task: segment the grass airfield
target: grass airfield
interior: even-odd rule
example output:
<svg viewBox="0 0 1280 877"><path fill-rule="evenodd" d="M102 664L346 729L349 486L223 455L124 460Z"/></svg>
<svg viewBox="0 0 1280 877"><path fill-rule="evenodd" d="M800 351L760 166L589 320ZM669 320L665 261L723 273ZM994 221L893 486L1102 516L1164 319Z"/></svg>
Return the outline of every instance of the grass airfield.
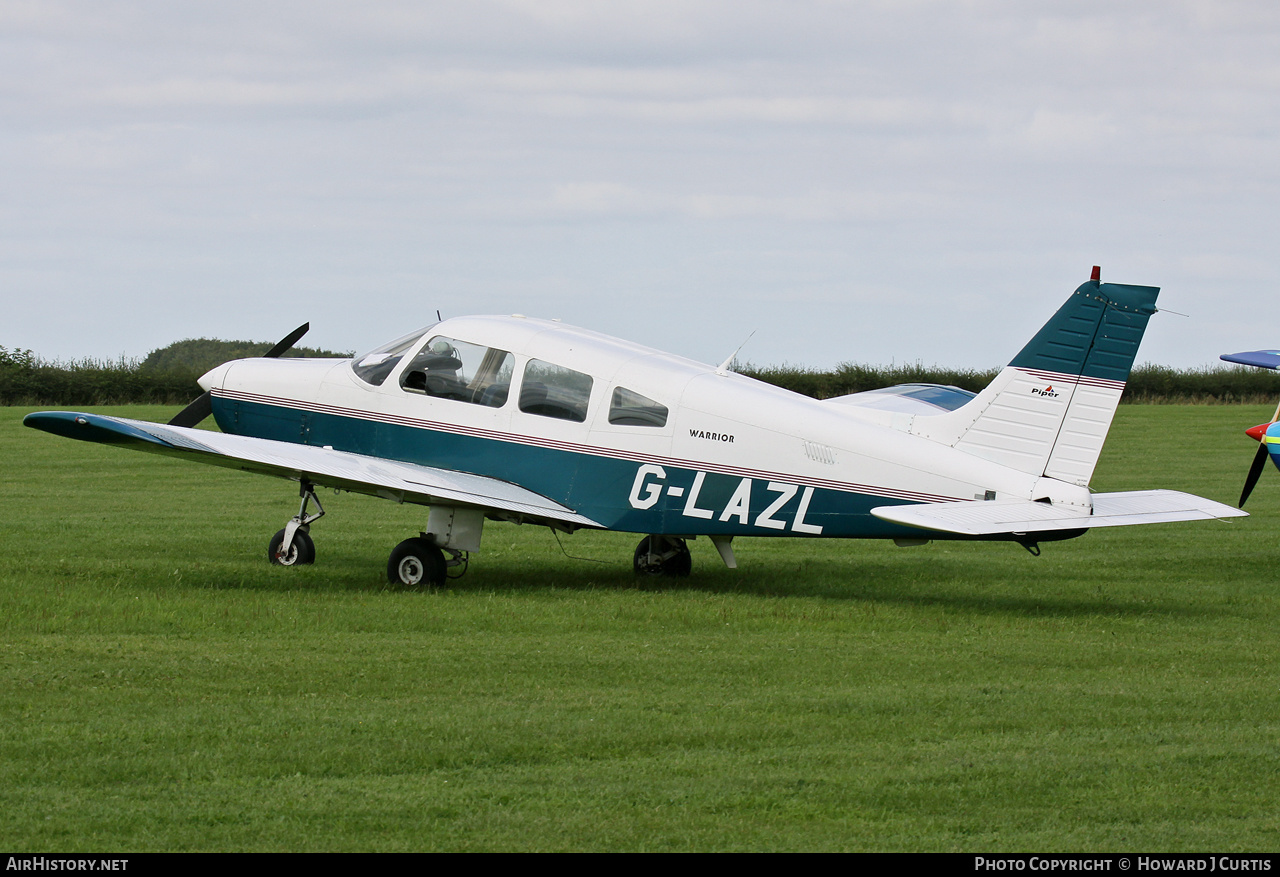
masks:
<svg viewBox="0 0 1280 877"><path fill-rule="evenodd" d="M1280 587L1280 477L1268 470L1249 503L1253 518L1098 530L1033 557L1014 544L937 543L903 550L882 542L770 539L735 541L740 570L725 570L708 540L695 541L692 578L655 582L631 576L632 535L583 533L558 539L545 529L491 523L467 576L440 591L395 590L385 583L386 554L425 523L425 509L325 491L314 568L271 568L265 542L298 509L295 484L63 439L20 427L25 408L0 409L0 844L14 852L233 850L342 851L585 850L1272 851L1280 841ZM1269 406L1121 406L1092 487L1102 491L1170 487L1234 503L1256 446L1241 430L1271 417ZM171 408L92 409L165 421Z"/></svg>

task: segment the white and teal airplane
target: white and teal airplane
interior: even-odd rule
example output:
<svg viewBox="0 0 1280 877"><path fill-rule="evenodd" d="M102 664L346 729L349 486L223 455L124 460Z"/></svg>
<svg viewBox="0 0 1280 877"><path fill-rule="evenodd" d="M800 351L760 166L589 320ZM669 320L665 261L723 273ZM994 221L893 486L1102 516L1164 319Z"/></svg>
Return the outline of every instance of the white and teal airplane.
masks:
<svg viewBox="0 0 1280 877"><path fill-rule="evenodd" d="M310 564L316 555L309 526L324 513L314 491L321 486L429 506L425 531L395 546L387 568L392 582L438 584L479 549L486 520L544 525L562 531L601 529L643 534L633 562L641 574L688 575L692 564L686 540L707 536L728 566L736 566L731 540L739 536L886 538L910 546L936 539L1008 540L1039 554L1039 543L1075 537L1094 527L1242 516L1227 505L1168 490L1093 494L1088 486L1158 292L1157 288L1102 283L1097 269L981 394L938 385L910 384L819 401L718 368L558 322L517 316L469 316L440 321L351 360L278 358L306 329L302 327L265 356L222 364L200 378L206 393L166 425L87 413L45 412L27 415L26 425L67 437L116 445L291 479L300 483L300 511L270 541L268 557L280 565ZM221 432L192 428L211 412Z"/></svg>

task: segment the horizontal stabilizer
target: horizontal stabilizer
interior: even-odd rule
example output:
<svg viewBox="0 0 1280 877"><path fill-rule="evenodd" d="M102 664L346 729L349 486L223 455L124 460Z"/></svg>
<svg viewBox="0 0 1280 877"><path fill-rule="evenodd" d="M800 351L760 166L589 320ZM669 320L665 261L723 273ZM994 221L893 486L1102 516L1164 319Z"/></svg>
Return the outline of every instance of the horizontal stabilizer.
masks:
<svg viewBox="0 0 1280 877"><path fill-rule="evenodd" d="M434 467L382 459L326 448L86 413L62 412L37 412L24 417L24 424L47 432L91 442L112 444L211 464L297 480L305 478L315 484L404 502L478 507L517 519L598 528L598 523L550 499L519 486L493 478Z"/></svg>
<svg viewBox="0 0 1280 877"><path fill-rule="evenodd" d="M1093 512L1078 507L1015 499L985 501L981 500L885 506L872 509L872 514L883 520L913 527L971 536L1018 535L1038 532L1087 529L1097 527L1186 521L1245 516L1244 512L1236 508L1182 492L1166 490L1152 490L1093 494Z"/></svg>

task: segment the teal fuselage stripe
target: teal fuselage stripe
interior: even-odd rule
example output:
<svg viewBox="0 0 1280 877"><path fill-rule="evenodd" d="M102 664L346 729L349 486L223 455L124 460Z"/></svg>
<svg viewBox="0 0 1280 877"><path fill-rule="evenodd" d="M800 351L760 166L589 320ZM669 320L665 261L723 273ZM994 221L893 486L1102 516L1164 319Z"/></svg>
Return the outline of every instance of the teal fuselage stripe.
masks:
<svg viewBox="0 0 1280 877"><path fill-rule="evenodd" d="M882 521L869 513L872 508L907 501L827 488L782 483L771 490L768 477L746 478L740 475L701 471L693 467L658 464L420 427L386 423L353 416L300 410L283 406L213 397L213 415L224 432L336 449L365 455L478 474L511 482L547 497L612 529L637 533L780 536L784 535L856 538L950 538L947 534L931 533Z"/></svg>

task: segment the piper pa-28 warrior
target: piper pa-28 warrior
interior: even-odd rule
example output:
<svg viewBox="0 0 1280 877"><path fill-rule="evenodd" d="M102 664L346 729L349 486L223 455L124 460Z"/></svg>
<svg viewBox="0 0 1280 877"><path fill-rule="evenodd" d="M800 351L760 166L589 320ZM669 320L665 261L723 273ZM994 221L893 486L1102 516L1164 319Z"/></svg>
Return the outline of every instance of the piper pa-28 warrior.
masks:
<svg viewBox="0 0 1280 877"><path fill-rule="evenodd" d="M562 531L605 529L643 534L633 562L640 574L687 575L692 565L686 540L707 536L729 568L737 566L731 542L738 536L885 538L910 546L936 539L1008 540L1039 554L1039 543L1075 537L1094 527L1242 516L1228 505L1168 490L1092 494L1088 486L1159 289L1100 282L1098 268L981 394L939 385L910 384L819 401L718 368L554 321L510 315L449 318L351 360L278 358L306 329L302 327L262 358L231 361L199 379L206 392L166 425L87 413L33 412L24 423L52 433L292 479L300 483L300 511L269 542L268 557L279 565L306 564L316 557L310 527L323 512L315 492L321 486L429 506L425 531L395 546L387 568L391 582L440 584L479 549L485 520L540 524ZM192 428L212 412L221 432Z"/></svg>

